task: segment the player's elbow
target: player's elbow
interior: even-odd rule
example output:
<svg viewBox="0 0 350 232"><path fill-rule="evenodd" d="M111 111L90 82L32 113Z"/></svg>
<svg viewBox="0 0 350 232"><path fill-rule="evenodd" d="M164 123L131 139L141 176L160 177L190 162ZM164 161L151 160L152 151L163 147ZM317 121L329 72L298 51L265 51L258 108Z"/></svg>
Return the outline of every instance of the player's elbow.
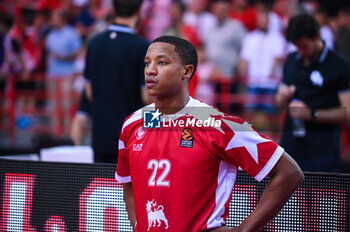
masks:
<svg viewBox="0 0 350 232"><path fill-rule="evenodd" d="M304 179L304 175L300 168L296 169L293 175L295 179L296 186L299 187L302 183Z"/></svg>
<svg viewBox="0 0 350 232"><path fill-rule="evenodd" d="M302 171L298 165L293 165L284 172L284 178L287 184L288 182L290 187L294 191L301 185L304 179L304 175Z"/></svg>
<svg viewBox="0 0 350 232"><path fill-rule="evenodd" d="M278 183L286 187L291 192L293 192L300 186L304 179L304 175L298 164L286 153L285 153L270 174L270 178L275 178L277 182Z"/></svg>
<svg viewBox="0 0 350 232"><path fill-rule="evenodd" d="M295 190L300 186L304 179L304 175L301 169L294 159L292 158L285 152L278 163L277 162L276 172L280 176L283 183L289 183L290 187Z"/></svg>

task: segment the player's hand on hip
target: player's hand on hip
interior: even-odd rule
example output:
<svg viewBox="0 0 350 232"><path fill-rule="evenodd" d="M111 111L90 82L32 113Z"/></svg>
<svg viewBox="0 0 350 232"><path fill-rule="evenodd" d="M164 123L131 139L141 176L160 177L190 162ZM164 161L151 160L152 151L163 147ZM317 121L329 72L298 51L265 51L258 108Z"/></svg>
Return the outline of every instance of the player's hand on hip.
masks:
<svg viewBox="0 0 350 232"><path fill-rule="evenodd" d="M307 121L311 119L311 110L303 101L297 100L292 100L289 104L288 106L289 114L291 118L299 118L305 121Z"/></svg>

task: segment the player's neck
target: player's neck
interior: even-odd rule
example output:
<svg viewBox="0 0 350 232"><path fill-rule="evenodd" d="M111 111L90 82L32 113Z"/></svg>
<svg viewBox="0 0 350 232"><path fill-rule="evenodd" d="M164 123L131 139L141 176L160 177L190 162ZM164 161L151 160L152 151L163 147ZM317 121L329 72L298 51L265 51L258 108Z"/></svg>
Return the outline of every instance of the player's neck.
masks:
<svg viewBox="0 0 350 232"><path fill-rule="evenodd" d="M136 15L135 15L131 17L116 17L115 22L117 24L124 25L134 29L136 29L136 28L138 21L139 17Z"/></svg>
<svg viewBox="0 0 350 232"><path fill-rule="evenodd" d="M190 98L189 94L188 93L186 94L181 95L181 97L177 96L164 98L157 97L159 98L155 98L155 105L156 109L160 109L158 110L163 114L174 114L178 112L183 108L185 107L188 102Z"/></svg>

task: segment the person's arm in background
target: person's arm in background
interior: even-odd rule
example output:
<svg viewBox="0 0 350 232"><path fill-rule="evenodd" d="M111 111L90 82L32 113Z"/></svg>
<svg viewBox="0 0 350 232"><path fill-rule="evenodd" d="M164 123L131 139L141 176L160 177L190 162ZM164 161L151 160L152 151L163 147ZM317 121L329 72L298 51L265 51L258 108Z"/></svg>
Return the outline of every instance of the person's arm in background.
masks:
<svg viewBox="0 0 350 232"><path fill-rule="evenodd" d="M246 85L247 81L247 77L248 63L245 59L241 58L240 57L238 64L237 70L239 78L239 80L241 83L245 83Z"/></svg>
<svg viewBox="0 0 350 232"><path fill-rule="evenodd" d="M282 83L279 87L276 96L275 101L276 99L276 105L280 107L288 107L289 114L293 118L299 118L305 121L310 121L312 120L316 122L323 123L341 123L346 121L346 118L350 119L350 111L349 113L350 105L350 92L344 93L339 95L341 105L342 106L328 109L313 109L306 105L306 103L300 100L295 99L290 101L294 94L296 89L294 85L288 86Z"/></svg>
<svg viewBox="0 0 350 232"><path fill-rule="evenodd" d="M250 57L255 56L255 52L253 48L253 46L251 46L251 40L249 35L245 35L247 36L243 37L241 47L239 54L239 58L237 67L237 71L238 77L240 82L246 85L247 81L248 70L249 60Z"/></svg>
<svg viewBox="0 0 350 232"><path fill-rule="evenodd" d="M90 119L91 111L92 106L90 101L88 100L86 95L86 91L83 91L80 96L78 109L72 121L71 131L70 135L72 140L73 140L74 145L81 145L85 133L84 133L87 126L86 126Z"/></svg>
<svg viewBox="0 0 350 232"><path fill-rule="evenodd" d="M133 195L133 191L131 182L127 183L125 183L123 184L123 188L124 200L126 204L126 207L129 219L133 228L134 229L136 225L136 217L134 200Z"/></svg>
<svg viewBox="0 0 350 232"><path fill-rule="evenodd" d="M350 91L347 91L347 92L340 94L339 95L340 102L342 107L343 107L346 112L346 120L348 124L350 121ZM319 112L319 114L321 113L322 115L322 112ZM322 119L322 116L321 117Z"/></svg>
<svg viewBox="0 0 350 232"><path fill-rule="evenodd" d="M92 90L92 86L91 82L93 78L93 74L94 64L93 55L91 54L93 49L92 50L93 44L95 42L91 41L94 39L90 39L88 43L86 48L85 61L85 65L83 73L83 77L85 78L85 84L84 88L86 96L89 102L92 103L92 99L93 95Z"/></svg>
<svg viewBox="0 0 350 232"><path fill-rule="evenodd" d="M280 77L279 72L280 67L282 67L285 61L285 58L283 57L275 57L273 63L273 65L270 72L269 78L272 79L277 80L275 81L280 81Z"/></svg>
<svg viewBox="0 0 350 232"><path fill-rule="evenodd" d="M66 55L58 54L60 53L55 53L53 54L56 59L60 61L75 61L81 51L82 50L77 50L79 51L76 51Z"/></svg>
<svg viewBox="0 0 350 232"><path fill-rule="evenodd" d="M87 114L83 114L79 112L77 112L74 117L72 121L71 131L70 135L72 140L73 140L74 145L78 146L82 144L82 140L85 130L86 124L88 123L89 119L89 115Z"/></svg>
<svg viewBox="0 0 350 232"><path fill-rule="evenodd" d="M279 87L276 95L275 98L276 105L279 107L287 107L289 102L293 96L295 92L296 88L294 85L291 85L289 86L284 83L281 83Z"/></svg>
<svg viewBox="0 0 350 232"><path fill-rule="evenodd" d="M340 106L331 108L323 109L319 109L313 108L309 106L304 102L300 100L295 99L289 102L287 101L289 113L292 118L299 118L305 121L313 121L319 123L343 123L350 120L350 64L348 61L344 61L344 63L340 62L338 67L341 71L341 75L334 79L334 84L338 91L338 95ZM278 90L276 97L276 102L277 104L279 99L283 99L284 93L288 93L288 89L287 91L282 87L282 91ZM294 93L288 97L291 98Z"/></svg>
<svg viewBox="0 0 350 232"><path fill-rule="evenodd" d="M291 55L287 57L285 62L283 66L283 74L282 79L275 96L275 102L277 107L279 107L286 108L293 97L296 91L296 87L290 79L294 79L288 75L290 69L294 68L289 66L290 62L289 61L294 58Z"/></svg>
<svg viewBox="0 0 350 232"><path fill-rule="evenodd" d="M289 113L292 118L300 118L306 121L314 121L320 123L343 123L350 120L350 91L339 95L341 106L333 108L325 109L313 109L306 105L303 101L297 100L292 100L289 105Z"/></svg>
<svg viewBox="0 0 350 232"><path fill-rule="evenodd" d="M17 59L18 64L20 64L20 76L19 76L21 80L28 80L30 76L30 70L27 69L24 58L22 54L23 53L23 49L19 41L18 40L13 38L12 40L11 38L11 48L15 55L16 61ZM10 65L13 62L9 62Z"/></svg>
<svg viewBox="0 0 350 232"><path fill-rule="evenodd" d="M268 222L272 220L283 207L290 197L295 192L302 182L304 178L303 174L297 163L285 152L284 153L279 160L275 166L268 175L271 178L263 193L259 202L259 203L253 212L236 228L221 227L210 231L214 232L234 231L237 232L257 232L261 230Z"/></svg>
<svg viewBox="0 0 350 232"><path fill-rule="evenodd" d="M91 102L92 102L92 87L90 82L88 81L86 81L85 84L85 88L84 88L86 95L87 99Z"/></svg>

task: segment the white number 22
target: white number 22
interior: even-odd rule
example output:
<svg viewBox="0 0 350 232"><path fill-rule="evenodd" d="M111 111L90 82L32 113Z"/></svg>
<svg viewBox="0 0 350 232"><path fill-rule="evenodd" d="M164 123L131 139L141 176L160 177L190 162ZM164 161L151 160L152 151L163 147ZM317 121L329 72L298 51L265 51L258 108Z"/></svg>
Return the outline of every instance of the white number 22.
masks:
<svg viewBox="0 0 350 232"><path fill-rule="evenodd" d="M149 179L148 184L150 186L170 186L170 182L169 180L165 180L168 175L170 171L171 167L170 161L166 159L162 159L158 161L153 159L149 161L148 164L147 168L149 169L153 169L152 173ZM160 175L156 181L155 181L158 168L159 169L163 169L162 173Z"/></svg>

